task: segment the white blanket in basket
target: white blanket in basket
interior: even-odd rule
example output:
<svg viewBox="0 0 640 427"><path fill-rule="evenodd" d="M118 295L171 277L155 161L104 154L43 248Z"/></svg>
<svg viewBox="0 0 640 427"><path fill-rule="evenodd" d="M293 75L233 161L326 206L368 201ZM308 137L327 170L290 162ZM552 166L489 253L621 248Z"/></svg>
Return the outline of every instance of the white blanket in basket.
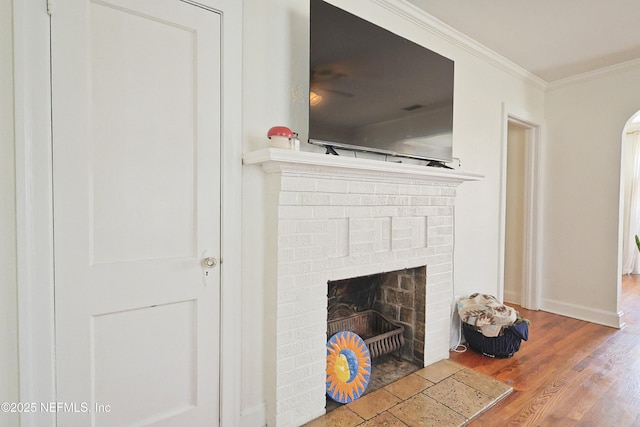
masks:
<svg viewBox="0 0 640 427"><path fill-rule="evenodd" d="M457 309L461 320L466 323L480 328L482 334L488 337L495 337L499 335L503 326L510 326L517 320L518 312L514 309L500 303L495 297L485 294L474 293L467 298L461 298L457 303Z"/></svg>

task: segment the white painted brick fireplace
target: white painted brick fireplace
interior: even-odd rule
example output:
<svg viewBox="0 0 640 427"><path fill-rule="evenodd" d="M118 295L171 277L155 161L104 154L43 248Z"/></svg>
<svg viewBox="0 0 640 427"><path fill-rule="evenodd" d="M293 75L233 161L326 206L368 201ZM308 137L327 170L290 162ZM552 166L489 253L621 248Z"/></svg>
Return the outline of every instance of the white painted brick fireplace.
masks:
<svg viewBox="0 0 640 427"><path fill-rule="evenodd" d="M415 165L276 149L266 149L244 155L245 165L261 165L266 177L265 217L267 230L265 294L266 298L265 353L267 420L269 426L297 426L325 413L325 386L327 311L327 281L343 279L422 266L427 268L424 365L448 358L450 330L450 311L453 299L454 206L457 186L464 181L482 179L481 175L452 170Z"/></svg>

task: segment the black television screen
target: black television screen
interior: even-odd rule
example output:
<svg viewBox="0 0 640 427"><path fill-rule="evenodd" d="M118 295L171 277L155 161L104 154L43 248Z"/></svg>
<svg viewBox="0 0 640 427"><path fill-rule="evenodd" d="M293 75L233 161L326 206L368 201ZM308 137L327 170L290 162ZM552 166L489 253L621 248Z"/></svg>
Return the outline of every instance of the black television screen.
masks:
<svg viewBox="0 0 640 427"><path fill-rule="evenodd" d="M309 142L314 144L430 160L451 161L452 155L454 62L426 48L321 0L310 0L310 75Z"/></svg>

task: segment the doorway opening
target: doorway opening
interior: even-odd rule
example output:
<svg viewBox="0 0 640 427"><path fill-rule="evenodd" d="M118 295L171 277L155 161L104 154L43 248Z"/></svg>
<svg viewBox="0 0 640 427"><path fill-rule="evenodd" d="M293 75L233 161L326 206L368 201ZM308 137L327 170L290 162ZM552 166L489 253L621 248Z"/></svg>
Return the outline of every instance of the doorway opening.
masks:
<svg viewBox="0 0 640 427"><path fill-rule="evenodd" d="M621 178L621 232L622 250L620 255L622 274L640 274L640 257L635 240L635 235L640 235L640 110L626 122L622 137Z"/></svg>
<svg viewBox="0 0 640 427"><path fill-rule="evenodd" d="M505 115L505 126L503 144L501 227L501 252L499 272L500 281L499 298L507 302L518 304L525 308L535 310L539 308L539 293L537 279L538 196L537 192L539 132L539 125L510 115Z"/></svg>
<svg viewBox="0 0 640 427"><path fill-rule="evenodd" d="M617 312L621 313L624 292L623 282L628 290L636 282L640 271L640 257L636 240L636 236L640 235L640 109L627 120L623 129L621 139L619 215L618 256L618 277L616 287ZM625 322L621 321L620 329L624 328Z"/></svg>

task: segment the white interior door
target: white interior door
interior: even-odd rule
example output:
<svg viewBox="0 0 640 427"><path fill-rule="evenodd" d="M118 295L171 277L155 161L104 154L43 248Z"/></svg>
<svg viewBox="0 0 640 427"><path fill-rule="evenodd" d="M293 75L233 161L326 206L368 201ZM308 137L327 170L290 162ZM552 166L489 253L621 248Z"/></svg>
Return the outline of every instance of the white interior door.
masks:
<svg viewBox="0 0 640 427"><path fill-rule="evenodd" d="M219 424L219 267L204 265L203 258L220 259L220 18L218 13L178 0L58 0L52 18L52 64L56 367L57 401L69 406L56 407L59 426L215 426Z"/></svg>

